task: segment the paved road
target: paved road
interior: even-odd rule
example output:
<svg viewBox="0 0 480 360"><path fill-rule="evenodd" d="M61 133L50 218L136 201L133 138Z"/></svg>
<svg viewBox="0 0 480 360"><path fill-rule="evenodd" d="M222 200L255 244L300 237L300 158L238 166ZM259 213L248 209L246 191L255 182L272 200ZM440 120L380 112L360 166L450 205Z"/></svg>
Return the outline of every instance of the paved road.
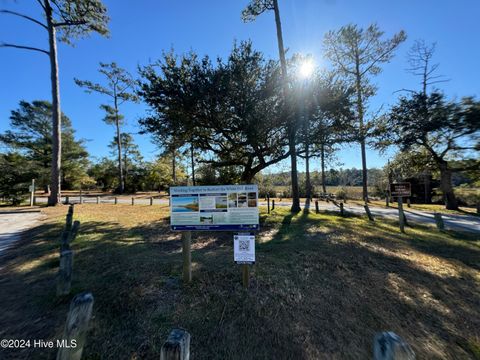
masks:
<svg viewBox="0 0 480 360"><path fill-rule="evenodd" d="M32 210L30 211L0 211L0 254L12 245L16 241L20 238L22 232L31 227L35 226L43 216L39 211Z"/></svg>

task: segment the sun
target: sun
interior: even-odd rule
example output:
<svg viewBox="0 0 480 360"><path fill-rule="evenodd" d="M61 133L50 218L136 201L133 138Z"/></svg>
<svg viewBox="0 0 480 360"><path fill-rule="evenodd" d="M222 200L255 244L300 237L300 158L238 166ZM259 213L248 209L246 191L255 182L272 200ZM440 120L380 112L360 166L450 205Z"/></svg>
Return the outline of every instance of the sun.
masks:
<svg viewBox="0 0 480 360"><path fill-rule="evenodd" d="M309 58L306 58L300 65L298 70L298 74L300 78L304 79L308 78L313 74L315 66L313 59Z"/></svg>

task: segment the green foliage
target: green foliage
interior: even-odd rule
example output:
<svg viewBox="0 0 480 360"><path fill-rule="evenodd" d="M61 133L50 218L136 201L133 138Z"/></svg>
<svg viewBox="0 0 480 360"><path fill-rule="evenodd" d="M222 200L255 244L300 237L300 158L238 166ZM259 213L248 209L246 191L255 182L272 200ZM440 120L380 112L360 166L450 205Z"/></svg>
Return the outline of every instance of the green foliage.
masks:
<svg viewBox="0 0 480 360"><path fill-rule="evenodd" d="M53 11L54 19L54 25L58 28L59 40L70 45L73 39L81 38L86 36L92 32L96 32L102 35L108 35L109 32L107 26L109 19L106 8L100 0L49 0L51 6Z"/></svg>
<svg viewBox="0 0 480 360"><path fill-rule="evenodd" d="M266 11L274 10L274 0L251 0L247 6L242 12L241 17L244 22L249 22L254 21L256 17Z"/></svg>
<svg viewBox="0 0 480 360"><path fill-rule="evenodd" d="M19 205L24 195L28 193L28 188L31 183L31 179L35 177L35 173L31 171L32 167L32 162L25 156L17 152L11 152L4 154L0 154L0 196L4 197L11 200L12 205Z"/></svg>
<svg viewBox="0 0 480 360"><path fill-rule="evenodd" d="M251 42L244 42L235 46L226 61L219 59L214 65L208 57L199 60L196 54L190 53L178 59L173 53L165 54L163 59L155 65L147 66L141 70L142 81L139 94L152 109L151 116L141 119L140 123L145 133L149 133L165 145L190 143L198 150L207 155L203 162L216 168L232 166L242 168L241 181L250 182L254 175L268 166L282 160L288 156L284 149L286 144L286 133L280 115L280 81L278 68L275 62L265 60L260 52L253 50Z"/></svg>
<svg viewBox="0 0 480 360"><path fill-rule="evenodd" d="M37 180L37 187L46 187L49 183L49 177L52 155L52 105L47 101L35 101L29 102L21 101L18 109L11 112L10 121L10 129L0 136L0 141L13 150L25 157L29 162L29 167L19 169ZM88 163L88 154L84 145L84 140L77 140L69 118L64 114L62 114L62 184L64 188L74 188L81 179L86 176L86 170Z"/></svg>

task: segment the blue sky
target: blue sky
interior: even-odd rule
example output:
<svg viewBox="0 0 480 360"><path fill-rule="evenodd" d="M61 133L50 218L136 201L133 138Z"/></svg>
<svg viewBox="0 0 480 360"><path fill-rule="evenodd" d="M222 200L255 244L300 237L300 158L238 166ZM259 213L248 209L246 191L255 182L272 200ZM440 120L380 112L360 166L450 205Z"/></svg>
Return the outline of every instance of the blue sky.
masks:
<svg viewBox="0 0 480 360"><path fill-rule="evenodd" d="M87 94L74 83L73 77L98 81L102 80L97 73L98 63L114 61L136 75L137 65L144 65L159 58L163 51L173 47L177 52L195 51L201 55L227 56L234 40L252 39L254 46L273 59L278 56L273 14L264 14L254 22L245 24L240 20L240 13L249 0L178 0L174 1L160 0L104 0L109 11L111 36L107 39L96 35L77 41L75 47L59 44L59 53L62 111L70 117L79 137L87 139L87 147L91 155L98 157L111 155L108 145L114 134L114 129L101 121L103 113L98 106L107 100L100 95ZM322 57L321 41L325 32L349 23L355 23L365 27L375 21L388 37L402 29L406 31L408 39L398 50L392 62L384 66L384 71L374 80L380 89L372 102L372 109L393 104L397 96L394 92L402 88L416 88L418 80L403 70L407 67L406 53L416 38L437 43L436 61L440 63L440 73L452 80L439 86L451 98L478 94L480 85L477 68L480 57L478 42L478 15L480 11L480 1L476 0L361 0L279 0L284 30L285 44L290 53L313 53L318 66L329 67ZM51 99L48 57L40 53L0 48L0 132L8 128L10 110L17 108L19 100ZM47 48L47 34L42 28L16 17L0 15L0 41ZM134 134L138 132L137 119L145 113L144 104L124 104L122 110L128 122L124 130ZM39 7L36 1L0 0L0 7L21 12L39 18ZM359 146L353 144L340 150L338 156L344 167L361 167ZM133 135L146 159L153 159L159 151L148 136ZM367 155L368 167L382 166L388 158L370 150ZM288 161L270 169L275 171L288 169ZM318 169L318 162L314 159L313 170Z"/></svg>

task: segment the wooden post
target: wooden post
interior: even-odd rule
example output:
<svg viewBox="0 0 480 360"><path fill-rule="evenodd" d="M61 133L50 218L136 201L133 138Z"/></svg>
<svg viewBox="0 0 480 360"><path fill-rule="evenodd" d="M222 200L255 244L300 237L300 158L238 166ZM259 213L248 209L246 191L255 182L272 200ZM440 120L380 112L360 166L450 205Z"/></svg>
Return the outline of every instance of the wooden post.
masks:
<svg viewBox="0 0 480 360"><path fill-rule="evenodd" d="M150 206L154 205L153 204L153 197L150 197Z"/></svg>
<svg viewBox="0 0 480 360"><path fill-rule="evenodd" d="M99 197L97 194L96 199L96 204L99 204Z"/></svg>
<svg viewBox="0 0 480 360"><path fill-rule="evenodd" d="M116 196L114 199L114 204L117 205L118 204L118 200Z"/></svg>
<svg viewBox="0 0 480 360"><path fill-rule="evenodd" d="M183 280L186 284L187 283L191 282L192 278L191 269L191 235L192 235L191 231L184 231L186 232L182 232L182 243L183 265Z"/></svg>
<svg viewBox="0 0 480 360"><path fill-rule="evenodd" d="M191 336L188 332L182 329L173 329L169 335L166 341L163 345L161 349L160 360L190 360L190 340Z"/></svg>
<svg viewBox="0 0 480 360"><path fill-rule="evenodd" d="M60 263L57 281L57 296L61 296L68 295L71 289L71 284L73 261L73 252L70 250L63 250L60 255Z"/></svg>
<svg viewBox="0 0 480 360"><path fill-rule="evenodd" d="M374 219L369 208L368 204L365 203L364 208L368 217L370 221L374 221Z"/></svg>
<svg viewBox="0 0 480 360"><path fill-rule="evenodd" d="M441 213L434 212L434 218L436 223L437 229L441 231L445 229L445 227L443 219Z"/></svg>
<svg viewBox="0 0 480 360"><path fill-rule="evenodd" d="M340 204L340 213L343 218L344 215L344 204L342 201Z"/></svg>
<svg viewBox="0 0 480 360"><path fill-rule="evenodd" d="M373 360L415 360L415 354L411 348L401 337L397 335L393 332L383 332L375 335L374 342L374 349Z"/></svg>
<svg viewBox="0 0 480 360"><path fill-rule="evenodd" d="M386 195L386 199L385 197L386 203L386 207L389 207L390 206L389 202L390 204L389 193L387 189Z"/></svg>
<svg viewBox="0 0 480 360"><path fill-rule="evenodd" d="M79 203L82 204L83 197L82 194L82 189L80 189Z"/></svg>
<svg viewBox="0 0 480 360"><path fill-rule="evenodd" d="M69 196L66 196L66 200L65 203L68 204L69 204Z"/></svg>
<svg viewBox="0 0 480 360"><path fill-rule="evenodd" d="M411 202L410 198L407 198L407 207L410 208L411 208Z"/></svg>
<svg viewBox="0 0 480 360"><path fill-rule="evenodd" d="M267 197L267 213L270 214L270 198L268 194Z"/></svg>
<svg viewBox="0 0 480 360"><path fill-rule="evenodd" d="M315 208L316 214L319 214L319 204L317 199L315 202Z"/></svg>
<svg viewBox="0 0 480 360"><path fill-rule="evenodd" d="M397 199L398 199L398 203L399 219L399 223L400 231L403 233L405 233L405 217L403 209L403 199L400 195Z"/></svg>
<svg viewBox="0 0 480 360"><path fill-rule="evenodd" d="M69 311L65 325L64 332L61 341L65 346L59 347L56 359L59 360L80 360L82 355L84 345L85 345L89 322L92 314L94 299L92 293L82 293L75 296L71 302ZM75 341L75 346L72 345Z"/></svg>
<svg viewBox="0 0 480 360"><path fill-rule="evenodd" d="M131 201L132 207L134 204L135 199L136 198L132 197Z"/></svg>
<svg viewBox="0 0 480 360"><path fill-rule="evenodd" d="M272 212L275 208L275 201L276 200L272 199L272 210L271 208Z"/></svg>
<svg viewBox="0 0 480 360"><path fill-rule="evenodd" d="M243 287L244 289L248 289L249 285L249 268L248 264L243 264L242 267L242 279Z"/></svg>
<svg viewBox="0 0 480 360"><path fill-rule="evenodd" d="M31 208L34 204L35 190L35 179L32 179L31 187L30 192L30 206Z"/></svg>

